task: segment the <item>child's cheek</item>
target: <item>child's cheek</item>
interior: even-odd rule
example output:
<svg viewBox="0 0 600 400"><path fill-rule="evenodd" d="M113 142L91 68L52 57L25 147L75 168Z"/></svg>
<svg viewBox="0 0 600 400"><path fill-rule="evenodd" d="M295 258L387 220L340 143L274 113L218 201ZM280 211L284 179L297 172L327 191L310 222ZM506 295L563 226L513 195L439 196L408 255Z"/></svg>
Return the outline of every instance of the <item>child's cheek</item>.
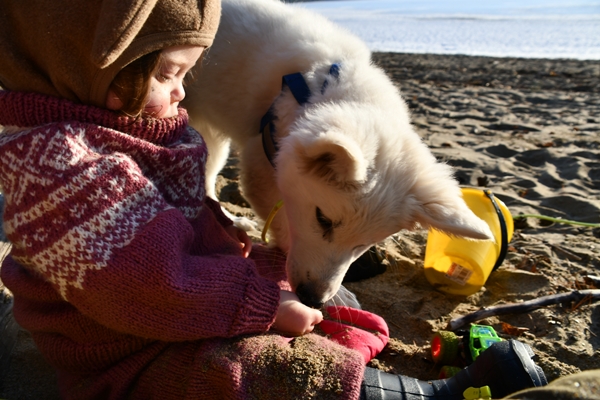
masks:
<svg viewBox="0 0 600 400"><path fill-rule="evenodd" d="M149 96L148 101L144 109L144 114L157 118L161 118L170 116L172 115L168 115L170 111L170 99L168 95L159 87L153 85Z"/></svg>

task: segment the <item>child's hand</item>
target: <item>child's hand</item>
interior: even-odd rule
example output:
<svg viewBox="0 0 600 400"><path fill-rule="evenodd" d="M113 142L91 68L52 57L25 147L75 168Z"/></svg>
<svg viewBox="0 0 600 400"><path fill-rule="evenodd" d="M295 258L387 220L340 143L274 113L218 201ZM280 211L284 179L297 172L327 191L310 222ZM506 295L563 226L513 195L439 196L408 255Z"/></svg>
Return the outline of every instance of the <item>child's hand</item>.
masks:
<svg viewBox="0 0 600 400"><path fill-rule="evenodd" d="M330 339L349 348L359 351L363 356L366 364L375 357L387 345L389 338L389 329L384 319L377 315L366 311L342 306L328 307L327 311L331 318L340 322L326 320L321 322L320 327L325 333L329 335Z"/></svg>
<svg viewBox="0 0 600 400"><path fill-rule="evenodd" d="M282 290L280 293L280 302L275 321L271 327L271 329L290 336L300 336L312 332L316 324L320 323L324 319L321 311L307 307L299 301L299 299L293 292Z"/></svg>
<svg viewBox="0 0 600 400"><path fill-rule="evenodd" d="M243 256L246 258L248 257L251 251L252 246L252 242L251 240L245 231L239 228L234 225L228 225L225 229L228 234L235 240L239 241L243 252Z"/></svg>

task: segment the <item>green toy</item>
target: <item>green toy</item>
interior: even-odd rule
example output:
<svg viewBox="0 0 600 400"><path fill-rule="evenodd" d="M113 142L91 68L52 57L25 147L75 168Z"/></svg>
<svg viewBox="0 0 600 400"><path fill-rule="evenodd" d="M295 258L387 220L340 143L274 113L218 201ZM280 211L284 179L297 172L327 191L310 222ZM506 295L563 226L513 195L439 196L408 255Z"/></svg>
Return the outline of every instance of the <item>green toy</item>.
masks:
<svg viewBox="0 0 600 400"><path fill-rule="evenodd" d="M434 363L445 365L443 366L440 376L442 378L447 378L454 375L460 369L457 367L449 366L446 364L456 364L459 357L463 358L466 365L470 364L485 350L494 343L504 340L499 337L494 329L490 326L473 324L469 331L459 331L458 335L450 331L439 331L434 334L431 343L431 352Z"/></svg>

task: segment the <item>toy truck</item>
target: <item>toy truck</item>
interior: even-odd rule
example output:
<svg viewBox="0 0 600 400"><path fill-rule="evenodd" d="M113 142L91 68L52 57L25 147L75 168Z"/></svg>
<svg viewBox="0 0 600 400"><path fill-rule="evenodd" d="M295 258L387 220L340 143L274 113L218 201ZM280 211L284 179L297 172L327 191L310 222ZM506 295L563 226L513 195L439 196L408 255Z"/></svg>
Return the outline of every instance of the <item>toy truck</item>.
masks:
<svg viewBox="0 0 600 400"><path fill-rule="evenodd" d="M480 354L494 343L502 340L491 326L473 324L468 331L460 331L456 334L450 331L439 331L434 334L431 343L431 352L433 361L437 364L442 364L443 366L440 374L440 378L444 379L452 376L462 368L451 365L462 364L465 366L471 364Z"/></svg>

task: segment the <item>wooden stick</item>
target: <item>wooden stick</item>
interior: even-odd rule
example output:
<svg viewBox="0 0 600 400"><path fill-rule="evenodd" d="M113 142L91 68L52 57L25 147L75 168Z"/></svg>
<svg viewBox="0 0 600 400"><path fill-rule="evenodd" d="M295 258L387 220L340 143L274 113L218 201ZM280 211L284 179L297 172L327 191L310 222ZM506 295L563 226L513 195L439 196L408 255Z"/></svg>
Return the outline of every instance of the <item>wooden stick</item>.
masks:
<svg viewBox="0 0 600 400"><path fill-rule="evenodd" d="M501 304L497 306L485 307L473 313L451 320L448 324L446 329L453 331L458 329L472 322L475 322L488 317L493 316L509 314L524 313L549 305L563 303L578 302L587 297L592 301L600 300L600 289L589 289L585 290L577 290L567 293L563 293L545 296L520 303Z"/></svg>

